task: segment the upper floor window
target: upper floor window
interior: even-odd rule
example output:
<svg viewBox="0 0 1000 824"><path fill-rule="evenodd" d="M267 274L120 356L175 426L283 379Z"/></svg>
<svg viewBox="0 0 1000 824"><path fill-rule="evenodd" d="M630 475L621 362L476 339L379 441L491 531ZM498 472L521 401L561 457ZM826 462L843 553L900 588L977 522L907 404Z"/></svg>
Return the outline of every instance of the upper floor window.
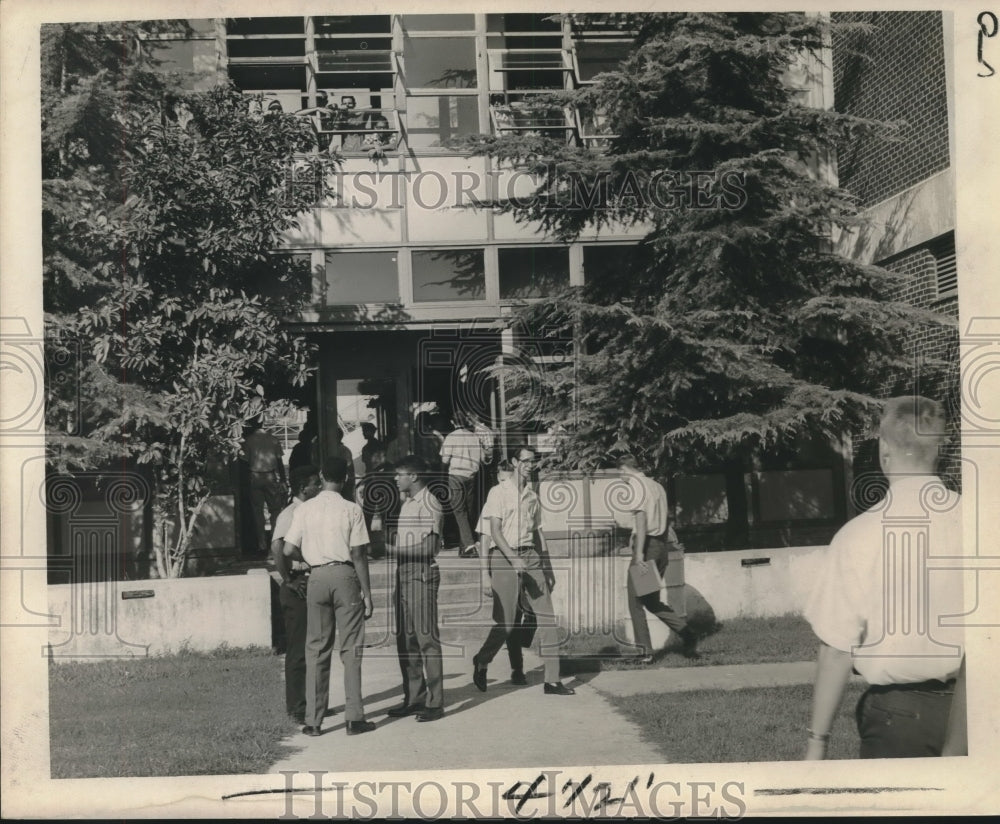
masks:
<svg viewBox="0 0 1000 824"><path fill-rule="evenodd" d="M403 47L404 80L408 89L455 89L466 88L473 89L477 88L476 45L473 37L405 37Z"/></svg>
<svg viewBox="0 0 1000 824"><path fill-rule="evenodd" d="M471 14L405 14L401 16L402 30L407 33L412 32L466 31L471 33L475 28L475 15Z"/></svg>
<svg viewBox="0 0 1000 824"><path fill-rule="evenodd" d="M413 296L414 302L431 301L470 301L485 299L485 278L484 249L475 249L448 249L416 250L412 252L412 276Z"/></svg>
<svg viewBox="0 0 1000 824"><path fill-rule="evenodd" d="M398 268L398 252L394 250L373 250L369 251L347 251L329 252L326 256L326 305L375 303L399 303Z"/></svg>
<svg viewBox="0 0 1000 824"><path fill-rule="evenodd" d="M544 297L555 293L569 285L569 264L568 249L564 247L544 246L540 247L516 247L499 249L499 282L501 299L527 299Z"/></svg>

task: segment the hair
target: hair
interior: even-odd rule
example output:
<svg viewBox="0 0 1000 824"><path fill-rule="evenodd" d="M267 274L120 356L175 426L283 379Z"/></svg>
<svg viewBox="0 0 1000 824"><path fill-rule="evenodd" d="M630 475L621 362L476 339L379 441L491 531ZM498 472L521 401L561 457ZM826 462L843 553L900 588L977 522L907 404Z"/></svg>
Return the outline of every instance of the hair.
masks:
<svg viewBox="0 0 1000 824"><path fill-rule="evenodd" d="M360 424L360 428L367 439L369 431L373 436L376 431L376 426L370 422L364 422Z"/></svg>
<svg viewBox="0 0 1000 824"><path fill-rule="evenodd" d="M944 409L941 403L923 396L902 396L889 399L885 402L878 435L892 447L917 460L933 466L938 456L939 448L947 436Z"/></svg>
<svg viewBox="0 0 1000 824"><path fill-rule="evenodd" d="M338 435L338 439L342 441L344 436L344 432L342 428L339 426L337 426L336 429Z"/></svg>
<svg viewBox="0 0 1000 824"><path fill-rule="evenodd" d="M523 451L527 451L537 456L537 452L535 448L525 443L522 443L514 446L509 452L508 456L511 461L516 460L520 460L520 453Z"/></svg>
<svg viewBox="0 0 1000 824"><path fill-rule="evenodd" d="M625 467L629 467L633 469L638 469L638 461L635 455L628 453L620 453L615 459L615 466L619 468Z"/></svg>
<svg viewBox="0 0 1000 824"><path fill-rule="evenodd" d="M344 103L349 100L356 104L356 97L353 95L341 95L341 102Z"/></svg>
<svg viewBox="0 0 1000 824"><path fill-rule="evenodd" d="M312 477L320 475L319 470L315 465L307 464L295 468L289 474L289 481L292 493L294 495L300 492Z"/></svg>
<svg viewBox="0 0 1000 824"><path fill-rule="evenodd" d="M513 472L513 464L509 459L505 459L500 461L497 465L497 472Z"/></svg>
<svg viewBox="0 0 1000 824"><path fill-rule="evenodd" d="M345 458L333 456L325 459L322 466L322 478L328 482L341 484L346 481L348 468Z"/></svg>
<svg viewBox="0 0 1000 824"><path fill-rule="evenodd" d="M411 454L404 457L396 463L396 469L410 472L422 478L428 471L427 463L420 457L416 455Z"/></svg>

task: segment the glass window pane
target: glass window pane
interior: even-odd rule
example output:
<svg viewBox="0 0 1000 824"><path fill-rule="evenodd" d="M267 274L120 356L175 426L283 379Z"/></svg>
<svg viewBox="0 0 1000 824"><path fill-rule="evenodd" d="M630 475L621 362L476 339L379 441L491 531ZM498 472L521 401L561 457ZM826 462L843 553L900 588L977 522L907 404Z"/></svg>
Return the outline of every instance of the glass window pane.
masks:
<svg viewBox="0 0 1000 824"><path fill-rule="evenodd" d="M638 257L639 246L635 245L615 244L606 244L598 246L584 246L583 253L584 279L588 283L618 279L628 272Z"/></svg>
<svg viewBox="0 0 1000 824"><path fill-rule="evenodd" d="M330 305L364 303L391 303L399 301L397 251L384 251L327 253L326 258L326 303Z"/></svg>
<svg viewBox="0 0 1000 824"><path fill-rule="evenodd" d="M591 42L583 41L576 44L576 52L579 69L579 80L585 82L593 80L598 73L617 70L621 62L628 57L632 45L624 42Z"/></svg>
<svg viewBox="0 0 1000 824"><path fill-rule="evenodd" d="M405 31L413 32L424 31L469 31L475 28L475 19L473 14L415 14L415 15L402 15L402 24Z"/></svg>
<svg viewBox="0 0 1000 824"><path fill-rule="evenodd" d="M568 249L564 247L523 247L499 249L499 282L501 299L537 298L555 293L569 284L569 268Z"/></svg>
<svg viewBox="0 0 1000 824"><path fill-rule="evenodd" d="M485 280L484 251L480 249L416 250L412 254L413 292L415 301L439 301L482 300L485 296Z"/></svg>
<svg viewBox="0 0 1000 824"><path fill-rule="evenodd" d="M448 140L465 135L480 133L477 98L470 96L433 96L431 97L410 97L407 101L408 140L411 148L427 148L444 146Z"/></svg>
<svg viewBox="0 0 1000 824"><path fill-rule="evenodd" d="M304 33L304 17L267 17L245 18L228 18L226 24L227 34L234 35L271 34L286 33Z"/></svg>
<svg viewBox="0 0 1000 824"><path fill-rule="evenodd" d="M477 83L475 44L474 38L408 38L404 40L403 56L406 85L411 88L475 88Z"/></svg>
<svg viewBox="0 0 1000 824"><path fill-rule="evenodd" d="M338 16L319 16L314 18L315 30L317 35L332 34L362 33L370 34L391 32L391 15L340 15Z"/></svg>

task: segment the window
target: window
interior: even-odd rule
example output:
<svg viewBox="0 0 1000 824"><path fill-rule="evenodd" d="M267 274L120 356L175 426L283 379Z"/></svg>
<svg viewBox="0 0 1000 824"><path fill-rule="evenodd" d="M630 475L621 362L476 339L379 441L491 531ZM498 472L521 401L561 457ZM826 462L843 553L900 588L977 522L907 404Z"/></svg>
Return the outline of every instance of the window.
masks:
<svg viewBox="0 0 1000 824"><path fill-rule="evenodd" d="M482 300L485 296L485 278L484 251L480 249L451 249L447 250L421 250L412 252L412 280L414 301L465 301Z"/></svg>
<svg viewBox="0 0 1000 824"><path fill-rule="evenodd" d="M336 15L334 16L318 16L314 18L314 27L316 35L371 34L391 34L391 15Z"/></svg>
<svg viewBox="0 0 1000 824"><path fill-rule="evenodd" d="M560 106L532 103L529 96L496 93L490 96L490 111L493 128L496 133L512 132L530 134L547 133L551 136L558 136L559 131L569 134L574 125L569 119L567 110Z"/></svg>
<svg viewBox="0 0 1000 824"><path fill-rule="evenodd" d="M957 294L958 285L957 264L955 245L954 232L949 232L928 244L928 249L935 259L936 269L936 289L938 298L950 297Z"/></svg>
<svg viewBox="0 0 1000 824"><path fill-rule="evenodd" d="M632 47L631 41L625 40L582 40L576 42L573 56L576 79L580 84L592 83L598 73L617 70L622 61L628 57Z"/></svg>
<svg viewBox="0 0 1000 824"><path fill-rule="evenodd" d="M639 246L631 244L604 244L583 247L583 264L585 281L589 284L600 281L607 283L621 278L629 272L638 259Z"/></svg>
<svg viewBox="0 0 1000 824"><path fill-rule="evenodd" d="M487 14L487 30L491 32L515 32L532 33L536 32L555 33L560 32L562 27L561 16L556 13L538 13L534 14L515 13Z"/></svg>
<svg viewBox="0 0 1000 824"><path fill-rule="evenodd" d="M407 103L408 145L414 149L439 147L444 146L450 140L464 135L480 133L477 97L469 96L408 97Z"/></svg>
<svg viewBox="0 0 1000 824"><path fill-rule="evenodd" d="M565 74L572 71L566 52L560 48L535 48L525 49L505 48L501 49L491 48L488 52L488 62L490 70L490 89L495 90L527 91L560 90L564 88L564 80Z"/></svg>
<svg viewBox="0 0 1000 824"><path fill-rule="evenodd" d="M369 303L399 303L398 272L398 254L396 250L387 251L333 252L326 254L326 305L335 305Z"/></svg>
<svg viewBox="0 0 1000 824"><path fill-rule="evenodd" d="M499 270L500 296L502 300L538 298L553 294L569 284L569 271L568 248L546 246L544 247L520 247L499 249Z"/></svg>
<svg viewBox="0 0 1000 824"><path fill-rule="evenodd" d="M435 31L472 31L475 27L475 16L471 14L412 14L410 15L402 15L402 26L405 32Z"/></svg>
<svg viewBox="0 0 1000 824"><path fill-rule="evenodd" d="M229 18L226 22L227 34L231 36L244 36L286 34L304 34L304 17L266 17L244 18Z"/></svg>
<svg viewBox="0 0 1000 824"><path fill-rule="evenodd" d="M423 37L417 38L406 37L404 41L403 58L405 83L409 89L422 88L436 89L457 88L475 88L477 84L475 41L472 37L462 38Z"/></svg>
<svg viewBox="0 0 1000 824"><path fill-rule="evenodd" d="M612 138L616 136L607 124L607 116L605 112L582 107L576 110L575 114L577 131L581 142L584 146L599 149L607 148Z"/></svg>

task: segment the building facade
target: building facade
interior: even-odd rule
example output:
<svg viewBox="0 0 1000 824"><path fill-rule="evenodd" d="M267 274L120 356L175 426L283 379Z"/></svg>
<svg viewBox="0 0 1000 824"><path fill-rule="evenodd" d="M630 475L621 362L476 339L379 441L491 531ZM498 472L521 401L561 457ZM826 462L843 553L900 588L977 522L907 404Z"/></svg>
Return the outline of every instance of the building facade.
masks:
<svg viewBox="0 0 1000 824"><path fill-rule="evenodd" d="M545 449L546 439L528 420L511 421L501 368L504 362L545 364L572 356L572 341L552 342L509 323L514 306L613 268L645 234L643 226L590 231L568 245L546 237L538 227L474 204L531 192L533 182L524 172L449 146L466 136L536 131L579 145L602 145L601 115L525 106L533 95L585 86L628 54L630 35L612 25L579 29L571 15L481 13L274 17L190 21L195 36L152 44L164 66L202 72L196 86L227 77L263 107L298 113L314 122L321 146L335 147L345 159L329 195L284 239L282 253L298 256L312 271L312 302L290 325L318 343L319 369L309 400L324 455L337 429L370 422L391 459L411 452L434 451L434 438L458 408L469 410L500 433L505 445L526 439ZM950 159L949 69L943 16L935 11L833 15L872 24L872 30L834 39L832 61L807 61L789 78L808 103L877 119L907 119L906 144L844 146L837 161L841 184L859 196L874 219L871 230L837 239L841 252L909 274L906 299L956 313L953 184ZM824 543L851 513L851 445L804 443L787 455L763 456L759 464L715 467L671 482L678 526L690 550ZM948 340L913 340L915 364L929 347L948 355ZM874 62L851 56L866 47ZM836 174L828 162L817 173Z"/></svg>

